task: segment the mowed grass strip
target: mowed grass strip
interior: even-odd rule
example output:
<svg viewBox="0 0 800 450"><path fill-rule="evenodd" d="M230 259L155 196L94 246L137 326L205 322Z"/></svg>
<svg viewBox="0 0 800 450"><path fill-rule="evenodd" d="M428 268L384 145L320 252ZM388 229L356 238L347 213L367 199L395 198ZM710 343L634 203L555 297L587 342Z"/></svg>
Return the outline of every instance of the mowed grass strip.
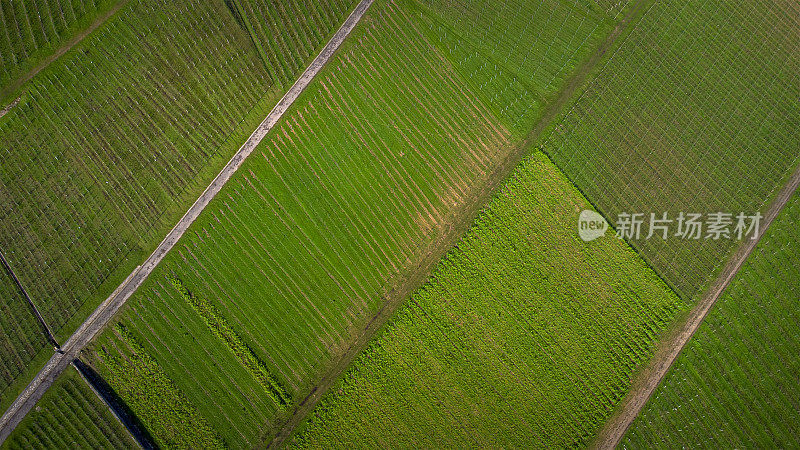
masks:
<svg viewBox="0 0 800 450"><path fill-rule="evenodd" d="M461 83L457 74L420 29L420 22L406 10L407 1L376 2L341 49L187 232L168 257L130 301L122 321L229 445L248 447L270 438L291 412L276 405L253 377L166 279L174 275L197 296L212 304L231 328L286 389L294 405L300 403L384 303L397 279L427 254L429 244L442 233L451 215L486 181L489 174L511 150L509 133Z"/></svg>
<svg viewBox="0 0 800 450"><path fill-rule="evenodd" d="M637 368L650 357L659 333L684 304L629 246L609 234L587 244L577 236L577 220L581 211L592 207L544 155L538 152L521 164L456 247L441 261L426 284L414 294L324 398L292 441L296 447L343 448L404 447L413 448L484 448L527 447L560 448L586 445L625 393Z"/></svg>
<svg viewBox="0 0 800 450"><path fill-rule="evenodd" d="M102 448L107 449L126 449L135 448L137 444L123 426L80 376L76 369L70 366L58 379L38 402L36 406L14 430L3 444L3 449L29 449L33 448L72 449Z"/></svg>
<svg viewBox="0 0 800 450"><path fill-rule="evenodd" d="M797 357L800 347L798 300L800 296L800 234L796 231L800 219L800 194L795 193L702 324L621 442L621 448L667 447L672 448L792 448L800 445L800 362Z"/></svg>
<svg viewBox="0 0 800 450"><path fill-rule="evenodd" d="M667 214L674 221L680 212L707 214L719 212L734 214L763 212L800 160L800 102L800 29L797 25L797 3L754 0L735 2L713 1L655 2L598 75L553 130L544 149L606 217L615 223L620 213ZM670 235L668 240L639 238L630 242L688 302L702 294L738 243L737 239L684 239Z"/></svg>

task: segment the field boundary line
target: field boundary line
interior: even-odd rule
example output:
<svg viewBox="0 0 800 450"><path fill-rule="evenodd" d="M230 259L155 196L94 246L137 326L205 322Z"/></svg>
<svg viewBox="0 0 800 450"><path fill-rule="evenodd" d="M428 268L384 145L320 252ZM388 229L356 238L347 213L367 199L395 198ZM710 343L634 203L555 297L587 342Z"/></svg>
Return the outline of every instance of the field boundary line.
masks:
<svg viewBox="0 0 800 450"><path fill-rule="evenodd" d="M632 24L636 24L645 7L654 0L640 0L634 3L626 13L607 34L600 39L596 47L569 75L552 101L545 104L542 114L528 133L515 144L510 154L493 169L484 184L472 190L462 206L448 217L443 234L421 252L424 256L398 281L384 297L382 306L365 324L344 352L311 388L305 398L300 401L273 439L266 438L257 448L279 448L290 437L327 391L350 366L360 352L368 345L372 338L417 287L422 286L435 266L469 229L480 212L521 162L536 150L535 145L549 126L569 104L579 89L584 86L609 51L615 48L618 39L625 34Z"/></svg>
<svg viewBox="0 0 800 450"><path fill-rule="evenodd" d="M72 361L72 365L78 373L78 375L100 401L104 404L107 409L114 417L117 422L124 428L126 432L141 450L149 450L157 448L151 443L144 439L132 429L132 424L127 421L121 414L101 392L97 386L92 382L85 371L91 370L87 364L83 362L79 357Z"/></svg>
<svg viewBox="0 0 800 450"><path fill-rule="evenodd" d="M0 92L0 97L13 93L19 89L44 69L70 50L103 24L130 1L128 0L121 0L100 16L95 19L87 28L75 35L29 71L18 78L13 82L2 92ZM18 103L19 99L6 107L0 116L1 117Z"/></svg>
<svg viewBox="0 0 800 450"><path fill-rule="evenodd" d="M0 419L0 445L4 441L55 380L114 316L178 241L185 232L241 165L315 77L358 23L374 0L361 0L321 51L284 95L260 124L146 260L130 274L126 280L88 317L63 345L60 352L56 352Z"/></svg>
<svg viewBox="0 0 800 450"><path fill-rule="evenodd" d="M757 237L744 242L734 254L698 303L687 316L672 326L673 332L659 344L656 353L644 369L636 378L633 385L619 405L616 413L606 423L590 447L600 449L611 449L617 447L635 419L658 387L683 349L700 326L718 299L726 289L773 222L800 185L800 166L797 166L787 182L783 186L765 213L762 226Z"/></svg>
<svg viewBox="0 0 800 450"><path fill-rule="evenodd" d="M20 281L0 250L0 262L4 268L12 278L18 289L23 295L33 314L39 323L46 338L56 349L60 349L60 346L54 337L51 330L33 301Z"/></svg>

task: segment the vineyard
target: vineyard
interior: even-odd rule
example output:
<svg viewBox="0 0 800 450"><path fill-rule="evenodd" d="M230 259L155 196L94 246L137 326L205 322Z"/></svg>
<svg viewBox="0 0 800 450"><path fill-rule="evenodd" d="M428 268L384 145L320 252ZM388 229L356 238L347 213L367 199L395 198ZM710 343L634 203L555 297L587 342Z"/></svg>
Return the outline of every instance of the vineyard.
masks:
<svg viewBox="0 0 800 450"><path fill-rule="evenodd" d="M325 42L338 27L355 4L355 0L328 0L324 2L310 2L306 0L293 0L277 2L272 0L231 0L228 7L233 9L236 17L249 33L254 44L263 60L274 83L287 88L294 82L297 76L317 53L321 43ZM286 26L295 22L296 26Z"/></svg>
<svg viewBox="0 0 800 450"><path fill-rule="evenodd" d="M423 34L416 19L405 12L403 2L374 4L362 23L289 112L204 211L168 257L131 300L123 322L226 442L254 445L278 427L288 412L260 382L251 365L235 348L244 348L287 393L292 404L302 400L322 373L346 349L354 334L374 315L403 271L426 252L428 245L442 230L447 218L509 150L506 130L495 124L490 112L474 101ZM174 279L210 307L194 308ZM205 319L199 310L213 310L219 321ZM221 334L211 322L225 323ZM236 335L231 341L220 334Z"/></svg>
<svg viewBox="0 0 800 450"><path fill-rule="evenodd" d="M126 449L135 448L136 444L121 424L112 414L108 408L91 389L74 368L70 367L57 381L38 403L37 408L21 423L4 444L2 448L19 449L43 448L62 449Z"/></svg>
<svg viewBox="0 0 800 450"><path fill-rule="evenodd" d="M39 350L48 345L44 333L19 289L11 276L4 267L0 265L0 330L3 330L0 334L0 395L4 395L9 388L36 356Z"/></svg>
<svg viewBox="0 0 800 450"><path fill-rule="evenodd" d="M0 444L5 448L216 448L577 448L619 441L622 448L800 447L800 341L796 331L800 249L800 193L795 193L758 245L742 245L763 215L784 203L800 172L800 5L783 1L661 0L0 0L0 407ZM611 227L593 241L585 237L604 217ZM641 216L638 232L624 220ZM671 368L661 354L680 355ZM694 336L680 327L702 323ZM705 320L697 311L714 304Z"/></svg>
<svg viewBox="0 0 800 450"><path fill-rule="evenodd" d="M386 443L407 448L520 448L533 441L545 449L584 446L627 389L632 372L649 356L659 332L683 304L623 241L607 238L586 244L575 235L575 217L590 205L543 154L537 153L516 169L500 194L491 201L471 229L435 269L428 283L415 293L318 407L294 442L302 447L380 448Z"/></svg>
<svg viewBox="0 0 800 450"><path fill-rule="evenodd" d="M680 213L754 213L762 210L798 163L800 108L800 61L797 57L800 40L796 3L751 0L745 2L699 1L654 3L645 13L639 24L554 129L544 148L554 161L611 222L616 223L620 213L664 214L675 222ZM684 239L679 237L643 239L629 241L686 301L693 301L705 288L738 243L737 239Z"/></svg>
<svg viewBox="0 0 800 450"><path fill-rule="evenodd" d="M32 68L42 59L54 51L70 37L85 28L99 15L117 2L113 0L60 0L24 1L3 0L0 5L0 102L5 99L9 89L19 77Z"/></svg>
<svg viewBox="0 0 800 450"><path fill-rule="evenodd" d="M243 30L222 2L133 0L125 9L29 83L22 101L0 120L0 150L3 162L0 171L0 247L50 326L64 337L152 250L209 180L247 137L281 92ZM317 33L297 42L300 59L312 48L319 47L348 9L342 2L315 2L316 17L327 25L315 24ZM287 28L308 26L297 22L285 22ZM271 52L292 51L282 47Z"/></svg>
<svg viewBox="0 0 800 450"><path fill-rule="evenodd" d="M527 134L547 102L551 101L565 80L596 46L598 40L613 28L614 20L588 2L565 2L557 0L528 1L524 0L491 1L479 0L458 1L431 0L419 2L423 10L430 11L427 20L432 39L442 50L465 81L506 125L518 134Z"/></svg>
<svg viewBox="0 0 800 450"><path fill-rule="evenodd" d="M736 277L682 353L622 442L624 448L660 447L707 448L792 448L800 445L800 386L798 382L800 345L797 328L800 318L798 308L800 269L800 234L796 231L800 218L800 193L795 193Z"/></svg>

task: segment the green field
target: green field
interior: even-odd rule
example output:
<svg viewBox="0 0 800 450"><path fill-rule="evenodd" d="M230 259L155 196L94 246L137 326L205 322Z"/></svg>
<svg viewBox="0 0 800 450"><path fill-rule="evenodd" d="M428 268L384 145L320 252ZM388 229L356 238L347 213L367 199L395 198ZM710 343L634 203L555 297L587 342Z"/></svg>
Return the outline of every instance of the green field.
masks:
<svg viewBox="0 0 800 450"><path fill-rule="evenodd" d="M800 29L796 21L797 7L789 2L751 0L740 2L694 1L680 2L654 2L621 47L611 55L603 69L555 127L544 148L554 161L609 220L616 223L620 213L650 213L676 220L680 212L706 214L718 212L751 215L763 209L798 162L800 143L800 103L796 102L800 92ZM701 294L738 243L737 239L682 239L677 237L645 239L648 230L644 224L643 237L629 241L687 302Z"/></svg>
<svg viewBox="0 0 800 450"><path fill-rule="evenodd" d="M404 3L376 3L339 52L202 214L168 257L130 301L122 322L229 445L253 445L275 431L291 408L285 408L262 379L272 379L287 392L292 408L302 399L380 307L402 273L430 250L429 243L439 235L456 206L465 200L509 151L508 132L459 84L459 80L404 8ZM100 374L108 374L102 353L94 362ZM262 366L269 376L260 376Z"/></svg>
<svg viewBox="0 0 800 450"><path fill-rule="evenodd" d="M800 7L790 2L766 0L673 2L610 0L376 0L346 41L97 338L81 354L160 448L250 448L268 446L276 436L297 447L342 448L585 447L610 417L669 325L698 299L741 241L733 237L692 239L647 237L616 239L613 230L588 243L578 237L580 211L597 210L617 227L620 213L692 214L763 212L800 160ZM347 17L358 0L126 0L121 10L19 89L20 100L0 121L0 249L60 343L146 258ZM796 336L800 204L797 193L724 294L623 441L623 447L791 447L800 445L800 369ZM131 438L76 372L69 367L4 444L11 447L84 448L132 447ZM110 0L0 0L0 92L116 4ZM0 404L6 408L53 352L11 275L0 266Z"/></svg>
<svg viewBox="0 0 800 450"><path fill-rule="evenodd" d="M576 234L576 219L580 211L592 207L545 156L538 152L516 169L503 189L484 210L468 233L438 265L427 284L415 293L321 403L293 442L303 447L376 448L387 446L410 448L521 448L535 442L537 447L562 448L585 445L624 394L638 365L648 359L659 332L683 304L625 242L609 236L585 244Z"/></svg>
<svg viewBox="0 0 800 450"><path fill-rule="evenodd" d="M800 351L797 327L800 317L798 308L800 271L800 235L796 229L800 220L800 193L795 193L686 347L623 440L623 448L667 447L672 448L797 448L800 444L800 362L797 357Z"/></svg>
<svg viewBox="0 0 800 450"><path fill-rule="evenodd" d="M516 125L492 113L500 109L475 91L442 42L448 33L434 25L441 15L412 0L376 2L336 56L214 200L130 302L121 322L180 392L196 408L226 445L249 446L269 439L333 364L340 358L402 280L428 253L462 206L477 191L514 147ZM581 57L598 41L597 25L590 26L591 10L579 6L553 10L553 20L569 24L577 42L567 46L554 25L533 51L543 61L540 75L528 74L542 94L550 96L576 63L547 57L559 45ZM94 365L115 385L107 362L119 340L110 331L95 346ZM153 423L169 421L169 413L149 410L140 413ZM522 12L533 16L534 4ZM144 378L136 385L148 389ZM535 63L525 68L535 72Z"/></svg>
<svg viewBox="0 0 800 450"><path fill-rule="evenodd" d="M17 449L45 448L60 449L86 449L90 448L101 449L128 449L136 447L136 443L121 424L71 365L50 388L34 409L17 427L3 444L2 448Z"/></svg>
<svg viewBox="0 0 800 450"><path fill-rule="evenodd" d="M504 124L517 134L526 135L547 103L552 101L567 78L595 47L599 39L609 33L615 24L613 17L617 10L605 12L604 8L587 1L529 0L472 0L455 2L443 0L419 1L421 9L430 12L426 19L432 40L442 51L465 82L492 110Z"/></svg>
<svg viewBox="0 0 800 450"><path fill-rule="evenodd" d="M351 8L345 1L317 2L302 9L318 22L285 21L282 32L299 33L303 27L314 26L315 32L294 41L298 52L272 41L263 43L262 52L283 53L295 62L283 69L281 60L266 66L247 32L221 0L207 2L148 0L132 0L117 14L27 84L22 101L0 120L0 229L0 247L48 323L61 340L155 247L188 206L262 119L283 91L287 74L297 74L300 63L325 42ZM286 71L284 78L273 78L270 72L278 69Z"/></svg>
<svg viewBox="0 0 800 450"><path fill-rule="evenodd" d="M44 333L19 289L5 268L0 265L0 331L0 385L0 393L5 392L11 383L21 374L42 348L46 347L48 343Z"/></svg>
<svg viewBox="0 0 800 450"><path fill-rule="evenodd" d="M44 59L49 56L69 39L89 26L99 15L112 7L118 1L114 0L28 0L24 1L2 0L0 4L0 110L4 105L1 101L6 98L15 82Z"/></svg>

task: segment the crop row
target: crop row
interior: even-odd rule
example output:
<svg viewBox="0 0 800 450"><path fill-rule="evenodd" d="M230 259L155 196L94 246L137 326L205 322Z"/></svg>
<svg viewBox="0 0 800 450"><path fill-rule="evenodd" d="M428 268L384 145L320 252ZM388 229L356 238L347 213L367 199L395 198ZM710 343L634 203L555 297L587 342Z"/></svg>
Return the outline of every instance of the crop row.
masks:
<svg viewBox="0 0 800 450"><path fill-rule="evenodd" d="M526 134L541 113L544 106L560 88L568 76L593 49L601 37L613 28L613 21L597 15L590 6L580 2L563 2L556 0L507 0L495 2L477 0L454 2L438 1L422 2L435 13L429 24L430 32L435 34L437 42L465 80L490 106L495 113L517 132Z"/></svg>
<svg viewBox="0 0 800 450"><path fill-rule="evenodd" d="M113 335L103 343L103 348L95 354L95 363L99 372L133 411L146 427L158 444L165 447L194 448L223 448L223 442L216 436L206 420L189 401L176 385L164 372L157 362L151 358L133 334L123 326L118 324L113 329Z"/></svg>
<svg viewBox="0 0 800 450"><path fill-rule="evenodd" d="M77 32L81 26L85 26L100 12L112 4L112 0L48 0L22 1L2 0L0 4L0 93L26 69L31 67L40 58L52 51L73 33Z"/></svg>
<svg viewBox="0 0 800 450"><path fill-rule="evenodd" d="M645 15L552 132L544 149L612 223L620 213L667 214L674 218L681 212L706 214L715 212L752 214L762 211L799 159L800 136L796 132L800 109L796 99L800 93L800 60L797 56L800 33L796 25L797 5L785 3L751 0L732 4L724 1L671 3L655 2ZM735 240L690 240L671 238L629 241L687 301L700 295L739 241Z"/></svg>
<svg viewBox="0 0 800 450"><path fill-rule="evenodd" d="M797 225L800 221L800 194L796 194L775 221L681 354L621 443L624 448L660 447L706 448L723 447L754 448L791 448L800 445L800 385L797 378L800 371L800 335L797 328L800 318L797 303L800 296L800 236L797 232Z"/></svg>
<svg viewBox="0 0 800 450"><path fill-rule="evenodd" d="M260 43L263 50L262 56L272 79L282 86L288 88L294 81L297 75L316 54L321 43L325 42L344 20L355 5L355 0L331 0L320 2L305 0L293 0L278 2L267 0L238 0L252 30L254 41ZM286 26L294 22L297 26Z"/></svg>
<svg viewBox="0 0 800 450"><path fill-rule="evenodd" d="M69 367L39 401L35 409L21 422L4 443L4 448L18 449L43 448L61 449L68 448L124 449L133 448L136 444L122 425L112 414L108 408L91 389L74 368Z"/></svg>
<svg viewBox="0 0 800 450"><path fill-rule="evenodd" d="M0 393L3 393L27 366L36 355L40 349L47 345L47 341L40 326L17 286L4 267L0 266Z"/></svg>
<svg viewBox="0 0 800 450"><path fill-rule="evenodd" d="M212 2L147 0L132 0L123 10L30 82L22 101L0 120L0 152L3 162L0 172L0 246L50 325L57 333L90 298L95 303L101 286L123 261L139 259L158 242L183 205L195 197L198 189L237 148L278 92L247 34L240 28L221 0ZM336 26L333 9L321 1L305 8L325 11L327 28L301 44L306 53ZM288 21L281 24L288 28L306 26L306 22Z"/></svg>
<svg viewBox="0 0 800 450"><path fill-rule="evenodd" d="M422 31L423 23L405 9L405 2L377 1L340 50L200 216L163 263L193 294L211 303L276 378L281 380L291 398L304 398L384 302L398 278L427 254L430 243L443 232L449 218L475 191L510 150L509 133L469 91ZM131 301L124 323L146 338L146 348L227 441L253 446L279 428L286 414L264 394L263 389L172 287L161 285L167 273L154 273Z"/></svg>
<svg viewBox="0 0 800 450"><path fill-rule="evenodd" d="M168 281L177 289L183 299L188 302L197 313L201 316L208 327L215 336L224 341L230 350L235 354L237 359L254 377L266 390L273 401L283 407L288 406L291 400L285 389L276 378L271 375L263 362L253 352L229 324L218 309L208 301L195 295L188 290L178 278L169 277Z"/></svg>
<svg viewBox="0 0 800 450"><path fill-rule="evenodd" d="M391 442L393 446L423 448L479 447L484 448L523 447L532 442L542 447L565 448L585 445L624 395L639 364L648 359L660 331L683 304L625 243L608 237L587 244L576 237L575 224L579 211L591 206L543 154L537 153L515 171L506 185L481 214L469 232L438 265L428 282L411 297L338 384L331 388L293 444L323 448L341 443L352 448L368 448Z"/></svg>

